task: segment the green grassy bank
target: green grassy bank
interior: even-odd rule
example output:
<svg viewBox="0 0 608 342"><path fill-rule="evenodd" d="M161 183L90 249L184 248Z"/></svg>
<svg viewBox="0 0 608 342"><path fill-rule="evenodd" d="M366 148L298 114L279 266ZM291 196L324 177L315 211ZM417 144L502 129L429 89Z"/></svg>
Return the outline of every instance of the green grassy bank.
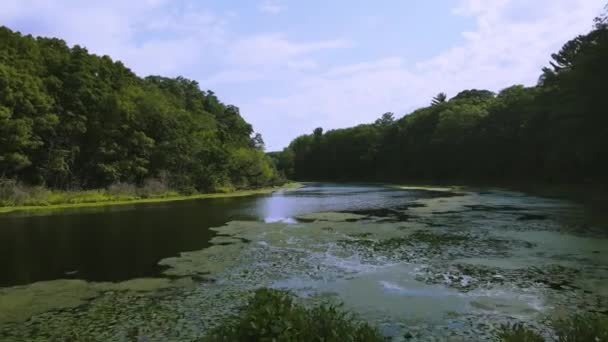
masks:
<svg viewBox="0 0 608 342"><path fill-rule="evenodd" d="M75 191L63 191L45 190L45 196L38 199L35 198L19 205L6 205L0 206L0 214L22 211L52 210L74 208L90 207L111 206L144 203L153 203L179 201L212 198L237 197L247 196L271 193L278 190L291 189L295 189L301 187L301 183L293 182L278 186L255 189L230 191L218 193L211 193L184 195L174 191L168 191L152 195L129 194L119 193L115 194L105 189L99 190Z"/></svg>

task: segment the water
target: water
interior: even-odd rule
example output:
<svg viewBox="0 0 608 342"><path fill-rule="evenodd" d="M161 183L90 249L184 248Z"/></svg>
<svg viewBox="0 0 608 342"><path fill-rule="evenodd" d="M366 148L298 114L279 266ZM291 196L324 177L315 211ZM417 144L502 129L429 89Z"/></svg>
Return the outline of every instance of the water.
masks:
<svg viewBox="0 0 608 342"><path fill-rule="evenodd" d="M550 319L575 312L605 312L608 302L608 227L589 218L583 207L567 202L535 197L509 191L461 189L457 191L365 185L320 184L262 196L53 212L34 216L20 215L0 216L0 240L2 248L2 285L11 287L0 288L0 340L47 339L55 333L84 332L100 340L126 340L127 332L142 328L152 340L191 340L200 336L243 303L249 290L262 286L291 290L305 303L340 303L396 340L406 335L418 340L454 338L490 340L498 324L524 322L551 336Z"/></svg>
<svg viewBox="0 0 608 342"><path fill-rule="evenodd" d="M37 281L66 278L73 278L97 281L117 281L158 275L162 269L157 265L159 260L185 251L196 250L209 246L209 240L215 235L207 228L219 226L231 220L257 220L270 222L286 220L295 215L321 211L353 210L359 208L393 206L421 196L422 191L406 191L379 187L318 184L309 186L297 191L281 191L274 194L246 197L207 199L188 201L77 209L28 214L19 213L0 215L0 287L32 283Z"/></svg>

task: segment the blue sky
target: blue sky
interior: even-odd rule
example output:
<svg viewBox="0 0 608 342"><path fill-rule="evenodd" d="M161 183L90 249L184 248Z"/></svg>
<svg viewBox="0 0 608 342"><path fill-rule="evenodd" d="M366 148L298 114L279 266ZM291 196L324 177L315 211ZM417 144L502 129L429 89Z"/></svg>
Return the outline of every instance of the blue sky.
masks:
<svg viewBox="0 0 608 342"><path fill-rule="evenodd" d="M63 38L70 44L81 44L98 54L107 54L122 61L139 75L159 74L169 76L181 75L199 81L201 88L214 90L223 101L240 106L242 115L264 136L268 151L284 148L296 136L311 132L315 127L340 128L373 121L384 112L391 111L400 116L417 107L428 104L432 96L441 91L452 95L465 88L484 88L496 91L513 84L534 85L542 67L548 64L550 54L556 51L569 39L590 29L593 17L600 13L606 0L436 0L432 1L396 0L365 1L361 0L232 0L139 0L3 0L0 4L0 24L25 33Z"/></svg>

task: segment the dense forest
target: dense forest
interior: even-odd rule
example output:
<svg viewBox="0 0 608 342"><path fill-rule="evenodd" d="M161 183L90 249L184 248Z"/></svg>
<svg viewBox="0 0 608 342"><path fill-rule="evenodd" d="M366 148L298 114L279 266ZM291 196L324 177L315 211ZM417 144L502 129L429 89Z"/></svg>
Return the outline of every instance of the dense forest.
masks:
<svg viewBox="0 0 608 342"><path fill-rule="evenodd" d="M392 113L386 113L373 123L323 132L322 128L316 128L312 134L300 136L281 152L270 153L278 167L290 177L305 180L336 180L391 181L425 180L527 181L573 183L592 182L608 185L608 107L606 103L608 72L608 19L604 16L596 19L593 30L566 43L558 53L553 54L550 66L543 69L537 85L533 87L513 86L496 93L485 90L466 90L449 99L445 93L438 94L428 107L421 108L397 120Z"/></svg>
<svg viewBox="0 0 608 342"><path fill-rule="evenodd" d="M95 56L79 45L70 47L61 39L25 36L0 26L0 178L16 180L28 184L64 189L76 189L104 187L117 183L141 184L148 179L159 179L176 189L194 191L211 191L221 188L242 188L266 185L280 181L269 157L263 153L263 140L241 116L237 107L223 104L211 91L201 91L197 82L183 78L167 78L156 76L140 78L123 65L107 56Z"/></svg>

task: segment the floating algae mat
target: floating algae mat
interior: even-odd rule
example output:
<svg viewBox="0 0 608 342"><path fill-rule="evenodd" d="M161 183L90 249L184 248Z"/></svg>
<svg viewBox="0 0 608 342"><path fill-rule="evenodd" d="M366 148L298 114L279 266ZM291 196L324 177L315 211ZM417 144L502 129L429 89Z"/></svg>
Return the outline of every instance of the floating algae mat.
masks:
<svg viewBox="0 0 608 342"><path fill-rule="evenodd" d="M57 336L77 336L102 341L126 341L135 336L146 337L151 341L189 341L199 338L244 304L253 288L270 287L291 290L303 304L342 303L347 310L378 326L384 334L396 340L492 340L499 324L522 322L534 326L548 336L552 335L550 319L565 312L606 312L608 297L605 286L608 282L608 237L582 226L580 208L567 203L500 191L472 192L460 189L457 195L443 189L433 189L433 196L412 196L386 191L374 195L408 200L384 208L377 206L303 213L297 210L279 220L238 220L213 228L212 246L201 250L187 251L160 261L164 277L120 283L93 283L76 280L61 280L10 288L0 289L0 340L23 340L44 341Z"/></svg>

